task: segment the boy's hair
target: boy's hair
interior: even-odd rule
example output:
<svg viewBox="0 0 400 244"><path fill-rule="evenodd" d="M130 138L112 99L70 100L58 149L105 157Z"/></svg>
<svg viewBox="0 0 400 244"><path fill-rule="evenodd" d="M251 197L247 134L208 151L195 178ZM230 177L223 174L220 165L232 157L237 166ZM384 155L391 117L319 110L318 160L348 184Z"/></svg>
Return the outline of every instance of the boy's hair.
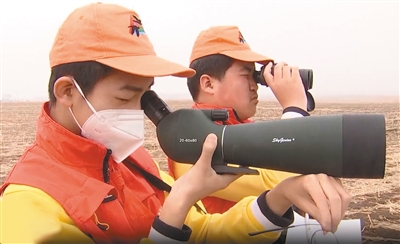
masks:
<svg viewBox="0 0 400 244"><path fill-rule="evenodd" d="M199 58L195 60L190 64L190 68L194 69L197 72L194 76L187 79L187 85L190 93L194 102L198 99L200 89L200 77L205 74L206 74L221 81L227 71L232 65L235 60L225 55L219 54L214 54Z"/></svg>
<svg viewBox="0 0 400 244"><path fill-rule="evenodd" d="M54 94L54 85L57 80L58 79L63 76L70 76L74 78L81 88L84 94L87 95L91 92L96 83L106 77L112 69L111 67L102 64L94 61L85 61L83 62L77 62L69 63L58 65L52 68L48 86L48 91L49 95L50 105L54 105L56 102L56 98Z"/></svg>

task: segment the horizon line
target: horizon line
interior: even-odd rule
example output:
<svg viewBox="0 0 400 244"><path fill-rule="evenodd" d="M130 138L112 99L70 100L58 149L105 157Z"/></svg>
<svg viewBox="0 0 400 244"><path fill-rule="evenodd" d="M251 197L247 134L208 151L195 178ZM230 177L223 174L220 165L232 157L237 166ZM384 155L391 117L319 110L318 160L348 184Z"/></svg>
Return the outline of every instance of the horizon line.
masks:
<svg viewBox="0 0 400 244"><path fill-rule="evenodd" d="M372 103L379 102L389 102L391 103L396 102L400 102L400 95L324 95L322 96L314 96L316 102L374 102ZM192 97L182 96L177 96L177 94L168 95L164 94L158 94L162 99L168 101L192 101ZM48 98L44 98L36 97L38 98L22 99L0 99L0 103L7 102L44 102L48 101ZM278 103L275 97L271 97L267 98L259 98L259 102L274 102Z"/></svg>

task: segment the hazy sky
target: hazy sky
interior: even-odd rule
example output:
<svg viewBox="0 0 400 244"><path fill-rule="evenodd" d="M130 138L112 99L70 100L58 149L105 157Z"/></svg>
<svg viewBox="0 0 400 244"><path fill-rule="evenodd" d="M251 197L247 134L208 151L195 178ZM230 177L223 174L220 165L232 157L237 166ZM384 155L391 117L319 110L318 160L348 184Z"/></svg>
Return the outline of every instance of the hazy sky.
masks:
<svg viewBox="0 0 400 244"><path fill-rule="evenodd" d="M239 0L224 1L220 0L205 1L185 0L109 0L102 3L116 3L134 9L140 15L145 30L153 44L158 55L187 66L192 46L200 31L214 25L237 25L252 50L281 61L304 68L314 69L314 88L310 91L317 97L343 95L399 95L399 1L312 1L302 2L261 0L257 1ZM58 28L70 12L76 8L95 1L81 0L61 0L57 1L43 0L0 0L1 18L1 92L4 98L23 99L47 99L47 87L50 70L48 55ZM172 95L190 98L184 78L165 77L156 79L155 91L166 98ZM269 88L260 87L260 98L273 98Z"/></svg>

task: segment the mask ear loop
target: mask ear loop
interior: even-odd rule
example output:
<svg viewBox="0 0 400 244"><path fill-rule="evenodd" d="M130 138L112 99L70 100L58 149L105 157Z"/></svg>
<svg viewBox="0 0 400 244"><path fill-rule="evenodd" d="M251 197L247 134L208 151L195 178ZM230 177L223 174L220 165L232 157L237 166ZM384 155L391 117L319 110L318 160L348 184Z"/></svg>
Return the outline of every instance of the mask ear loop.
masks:
<svg viewBox="0 0 400 244"><path fill-rule="evenodd" d="M89 107L96 116L97 117L98 117L100 121L104 122L105 118L99 114L97 112L95 109L87 99L82 90L74 78L71 79L74 81L75 87L76 87L78 91L82 96L85 100ZM76 120L75 117L74 119Z"/></svg>
<svg viewBox="0 0 400 244"><path fill-rule="evenodd" d="M75 122L81 130L82 132L83 130L83 129L78 122L73 112L72 111L71 107L68 107L69 110Z"/></svg>

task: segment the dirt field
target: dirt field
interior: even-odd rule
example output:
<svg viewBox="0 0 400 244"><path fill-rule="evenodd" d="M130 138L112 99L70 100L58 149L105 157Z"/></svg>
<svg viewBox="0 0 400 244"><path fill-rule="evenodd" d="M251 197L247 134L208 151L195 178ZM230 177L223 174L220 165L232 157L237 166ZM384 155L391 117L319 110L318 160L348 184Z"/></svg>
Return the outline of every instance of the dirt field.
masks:
<svg viewBox="0 0 400 244"><path fill-rule="evenodd" d="M399 103L360 103L320 102L312 115L351 113L381 113L385 114L387 126L387 150L386 173L385 178L376 180L343 179L344 184L353 196L352 202L345 218L360 218L362 222L363 243L393 243L400 242L400 168L399 163L400 159L399 126L400 115L399 110ZM4 181L7 174L22 153L25 147L33 142L35 135L36 120L41 104L37 103L3 103L1 105L1 132L0 184ZM147 119L146 124L146 137L145 146L165 171L166 159L158 144L155 135L155 126ZM261 102L254 120L268 120L279 119L281 109L274 102ZM166 101L173 110L190 106L190 101Z"/></svg>

